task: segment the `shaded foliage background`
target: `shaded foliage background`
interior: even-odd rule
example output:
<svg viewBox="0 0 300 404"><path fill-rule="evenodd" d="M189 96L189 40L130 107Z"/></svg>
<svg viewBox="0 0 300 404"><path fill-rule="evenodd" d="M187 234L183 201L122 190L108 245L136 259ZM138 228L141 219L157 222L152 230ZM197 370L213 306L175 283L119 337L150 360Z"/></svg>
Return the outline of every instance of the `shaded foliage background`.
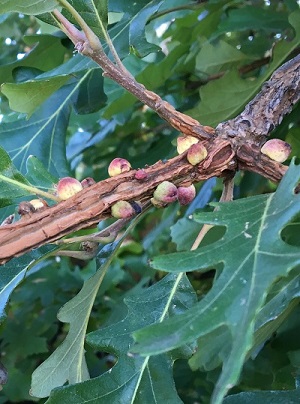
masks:
<svg viewBox="0 0 300 404"><path fill-rule="evenodd" d="M266 241L270 253L279 238L286 243L274 262L262 260L259 267L246 267L242 280L248 281L246 273L268 281L263 287L260 306L251 306L255 312L244 328L255 333L253 342L249 334L241 355L232 358L237 365L236 373L228 375L237 383L224 402L271 402L277 390L285 390L285 401L299 400L298 383L300 362L299 321L299 200L291 191L300 176L298 167L293 165L288 179L276 193L274 211L268 211L276 186L252 173L236 173L235 199L265 194L229 207L222 217L211 215L212 208L206 204L219 199L222 187L221 181L214 179L197 185L198 197L187 209L174 204L163 210L151 209L129 231L124 242L101 247L99 255L90 262L50 256L51 247L46 247L10 262L1 268L1 332L1 360L9 372L9 379L0 394L0 402L40 402L61 403L109 400L113 402L162 402L209 403L214 390L224 391L217 381L236 339L234 323L244 309L235 303L243 297L244 289L233 291L233 283L228 282L217 321L214 309L208 308L198 322L202 336L192 328L173 345L167 335L176 335L176 324L183 312L196 317L197 305L210 300L211 293L219 294L222 278L235 273L235 262L242 261L251 249L256 259L258 249L240 242L243 231L234 220L239 212L239 222L253 224L253 235ZM101 71L95 63L74 52L71 42L51 24L51 17L48 13L37 17L14 13L0 14L0 51L1 111L0 144L12 158L5 167L5 176L12 165L33 184L48 189L61 177L71 174L81 180L89 175L98 181L107 177L107 165L115 157L127 158L135 169L176 155L175 140L178 134L150 110L115 83L102 77ZM176 0L128 2L113 0L108 3L108 29L115 46L125 65L139 81L171 103L175 108L196 118L203 124L212 126L237 115L259 90L262 84L278 66L300 52L300 14L298 1L240 1L218 0L203 2ZM271 135L291 142L294 155L299 156L300 106L296 105L292 112ZM201 255L209 257L194 265L189 250L203 222L219 223L204 239ZM127 350L134 350L132 333L148 325L165 320L169 315L175 320L159 328L134 334L147 356L136 356ZM1 197L0 220L14 212L22 196L7 190L7 195ZM80 11L97 33L102 34L90 10L91 5L74 0L72 4ZM270 228L269 234L262 234L257 217ZM67 380L76 384L56 390L47 398L52 388L63 385ZM100 13L104 19L106 2L98 2ZM75 340L78 351L70 353L69 347ZM83 324L88 328L87 344L83 346L85 335ZM177 252L187 255L188 265L184 265L184 255L168 255ZM234 240L228 257L228 236ZM156 356L161 346L170 344L171 352L166 347ZM292 261L286 261L292 249L294 256ZM187 271L187 275L168 274L182 271ZM227 259L227 275L222 266ZM86 299L93 292L95 301ZM247 391L266 390L265 394ZM71 359L59 360L69 353ZM281 214L274 219L276 208Z"/></svg>

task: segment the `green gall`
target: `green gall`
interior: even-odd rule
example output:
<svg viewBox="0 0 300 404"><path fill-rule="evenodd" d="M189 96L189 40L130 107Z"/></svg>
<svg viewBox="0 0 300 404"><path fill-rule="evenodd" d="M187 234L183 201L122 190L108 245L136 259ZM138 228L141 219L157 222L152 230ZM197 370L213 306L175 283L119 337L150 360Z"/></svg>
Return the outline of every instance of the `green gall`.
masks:
<svg viewBox="0 0 300 404"><path fill-rule="evenodd" d="M188 160L190 164L195 165L199 164L202 161L207 157L207 150L203 144L199 142L191 146L188 151L187 156L187 160Z"/></svg>
<svg viewBox="0 0 300 404"><path fill-rule="evenodd" d="M77 193L81 191L83 189L82 185L77 179L70 177L63 177L58 183L56 189L57 195L60 199L65 200L66 200L73 196Z"/></svg>
<svg viewBox="0 0 300 404"><path fill-rule="evenodd" d="M153 206L157 208L163 208L168 204L164 203L163 203L159 201L154 198L151 198L150 201Z"/></svg>
<svg viewBox="0 0 300 404"><path fill-rule="evenodd" d="M291 146L286 142L282 140L278 139L270 139L263 145L261 149L261 153L267 156L271 159L277 162L282 163L287 160L291 152Z"/></svg>
<svg viewBox="0 0 300 404"><path fill-rule="evenodd" d="M198 143L199 141L200 140L192 136L184 136L182 137L178 137L177 140L177 150L178 154L182 154L183 153L187 150L194 144Z"/></svg>
<svg viewBox="0 0 300 404"><path fill-rule="evenodd" d="M110 177L113 177L118 175L122 173L130 171L131 167L130 163L125 159L121 158L114 158L109 165L108 169L108 173Z"/></svg>
<svg viewBox="0 0 300 404"><path fill-rule="evenodd" d="M117 201L111 208L111 213L113 217L120 219L130 218L136 214L135 208L127 201Z"/></svg>
<svg viewBox="0 0 300 404"><path fill-rule="evenodd" d="M158 201L162 203L167 204L171 203L177 200L177 187L172 183L168 181L164 181L160 184L159 184L154 192L153 197Z"/></svg>

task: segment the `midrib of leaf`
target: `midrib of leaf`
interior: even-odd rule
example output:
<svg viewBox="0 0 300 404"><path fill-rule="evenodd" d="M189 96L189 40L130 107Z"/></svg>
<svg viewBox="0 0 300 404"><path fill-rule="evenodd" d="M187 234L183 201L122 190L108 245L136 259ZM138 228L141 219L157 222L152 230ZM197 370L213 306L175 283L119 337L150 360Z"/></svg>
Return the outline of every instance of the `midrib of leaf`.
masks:
<svg viewBox="0 0 300 404"><path fill-rule="evenodd" d="M87 71L77 83L75 86L59 107L57 109L51 116L49 116L43 125L33 136L30 140L19 148L11 150L11 152L18 150L18 152L12 157L12 161L13 160L19 156L20 154L24 152L24 155L22 161L21 166L23 166L26 153L32 142L34 142L36 139L52 120L57 120L58 118L59 113L61 112L64 107L69 101L73 95L77 90L81 84L86 78L90 73L90 71ZM47 168L49 171L50 167L50 161L52 161L52 149L50 148L49 158L48 162L48 166ZM53 142L53 135L51 141Z"/></svg>
<svg viewBox="0 0 300 404"><path fill-rule="evenodd" d="M101 29L105 38L107 38L107 32L103 24L99 14L97 10L97 7L95 5L94 0L91 0L91 2L93 6L95 14L97 17L98 22Z"/></svg>
<svg viewBox="0 0 300 404"><path fill-rule="evenodd" d="M97 292L106 273L111 260L106 265L84 284L79 294L89 282L94 285L90 292L84 296L83 300L79 301L77 305L70 308L71 313L78 305L81 309L80 312L85 311L84 320L79 328L72 341L62 355L50 372L48 372L46 377L42 377L43 382L39 391L35 386L36 380L32 378L32 394L38 397L42 396L45 397L47 389L44 388L43 385L47 386L50 382L54 373L60 372L64 375L64 370L60 370L62 365L76 344L78 348L74 353L72 360L70 360L69 367L73 367L72 363L76 362L74 368L77 369L75 375L75 380L68 380L69 382L76 383L83 381L83 375L82 368L84 360L84 339L90 315ZM47 362L59 355L61 354L55 350L50 357L37 368L35 372L44 372L43 367L45 363L47 367ZM67 344L70 337L71 328L63 343ZM37 379L42 378L38 373ZM69 313L62 313L67 317ZM58 319L61 320L59 312ZM61 384L65 383L64 379ZM49 390L47 394L51 394ZM69 322L71 325L72 321ZM61 344L58 348L62 346Z"/></svg>
<svg viewBox="0 0 300 404"><path fill-rule="evenodd" d="M73 368L77 369L76 374L76 380L71 380L67 379L71 384L83 381L82 376L84 372L84 341L91 311L98 291L103 279L105 276L113 259L117 253L124 239L140 219L141 215L138 215L131 223L125 231L112 252L103 265L98 270L95 275L87 280L78 294L65 305L58 314L58 319L63 322L70 324L70 329L68 334L60 346L52 353L48 359L44 362L34 371L32 379L32 386L31 393L37 397L44 397L50 394L51 390L64 384L66 380L60 380L61 384L53 386L50 384L51 376L57 372L61 374L63 378L67 372L62 366L76 343L78 348L69 364L69 369L75 364ZM75 323L74 327L76 334L70 344L69 342L70 336L73 331L72 327L74 319L73 314L75 312L79 314L84 311L84 320L78 330ZM59 359L52 368L49 374L49 365L58 355ZM78 296L86 287L88 291L80 301ZM79 300L75 305L70 304L74 298ZM63 345L69 344L66 350L63 352ZM48 376L43 376L46 371ZM61 351L64 354L60 357ZM71 370L68 370L70 376Z"/></svg>
<svg viewBox="0 0 300 404"><path fill-rule="evenodd" d="M253 312L253 317L251 321L249 321L249 312L251 313L250 307L253 303L253 296L256 284L255 280L258 267L259 247L262 239L263 231L266 221L267 221L268 211L274 195L272 193L266 201L266 204L263 213L261 217L256 239L253 249L247 256L240 265L239 269L243 268L246 262L253 253L254 259L250 286L245 308L248 310L243 310L244 314L238 327L239 330L243 330L246 332L239 332L235 335L238 337L234 340L234 345L235 349L232 348L230 356L225 365L218 381L211 400L216 404L221 404L229 388L233 386L236 381L248 352L247 345L252 338L255 318ZM260 304L256 304L256 311L260 309ZM260 296L262 300L264 296ZM235 360L238 356L239 360Z"/></svg>
<svg viewBox="0 0 300 404"><path fill-rule="evenodd" d="M239 273L243 266L247 261L252 254L252 250L245 258L234 273L232 275L220 290L215 296L215 297L208 302L204 307L199 310L201 311L197 311L197 316L203 314L209 310L209 309L218 299L226 290L233 280ZM184 323L184 328L188 327L194 320L194 319L193 315L191 318L192 319ZM192 341L189 339L185 342L188 343Z"/></svg>
<svg viewBox="0 0 300 404"><path fill-rule="evenodd" d="M40 255L39 258L34 258L27 264L22 265L23 269L22 269L11 278L0 291L0 317L1 322L4 317L5 317L4 310L10 295L17 285L19 285L22 281L27 275L28 271L37 264L42 261L46 259L47 257L52 255L52 251L48 252ZM18 263L15 262L14 268L20 266L20 262ZM11 265L11 261L10 263L7 265ZM5 298L5 294L8 296Z"/></svg>
<svg viewBox="0 0 300 404"><path fill-rule="evenodd" d="M165 319L171 304L173 298L176 293L177 289L182 278L185 273L181 272L182 273L179 273L170 292L169 296L164 309L159 319L159 323L160 323ZM149 373L148 365L149 359L152 357L149 355L147 356L146 356L140 370L139 375L133 395L131 400L130 403L134 403L142 377L146 368L146 366ZM151 382L151 378L149 374L149 379ZM155 396L154 392L152 396Z"/></svg>
<svg viewBox="0 0 300 404"><path fill-rule="evenodd" d="M17 278L21 276L21 278L19 282L18 281L18 285L24 277L29 267L29 265L22 270L22 271L18 273L4 286L0 292L0 296L4 294L6 290L10 288L10 286L14 284L16 282Z"/></svg>
<svg viewBox="0 0 300 404"><path fill-rule="evenodd" d="M10 178L0 174L0 180L14 185L18 187L27 191L28 191L29 194L33 194L42 196L44 197L55 201L59 203L60 199L54 195L53 195L48 192L43 191L33 186L29 185L23 183Z"/></svg>
<svg viewBox="0 0 300 404"><path fill-rule="evenodd" d="M78 343L78 339L82 342L78 344L79 348L77 352L78 352L77 369L78 369L77 374L77 382L82 381L81 370L84 357L84 336L85 336L88 323L91 311L99 288L106 273L111 260L109 260L108 265L105 266L102 271L100 269L97 273L97 277L94 288L92 289L90 293L85 296L84 300L80 302L80 306L84 301L88 302L86 311L85 320L82 325L77 334L75 339L73 341L68 350L66 350L65 355L62 357L60 362L58 362L57 367L62 363L72 349L75 344ZM52 374L56 369L54 368ZM94 277L92 281L95 281ZM49 373L49 378L51 375Z"/></svg>

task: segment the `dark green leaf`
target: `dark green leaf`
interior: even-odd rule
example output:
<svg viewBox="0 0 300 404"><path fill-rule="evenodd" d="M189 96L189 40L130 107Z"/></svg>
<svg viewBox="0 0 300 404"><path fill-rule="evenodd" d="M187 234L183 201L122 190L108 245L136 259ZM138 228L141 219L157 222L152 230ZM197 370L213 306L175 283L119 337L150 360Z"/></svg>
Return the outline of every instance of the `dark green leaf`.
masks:
<svg viewBox="0 0 300 404"><path fill-rule="evenodd" d="M14 82L13 73L17 67L29 67L38 69L42 71L47 71L55 68L63 62L66 50L61 43L61 38L57 36L47 35L33 35L24 37L24 42L33 49L25 55L22 59L0 66L0 83L10 82ZM46 57L44 56L50 54L51 58Z"/></svg>
<svg viewBox="0 0 300 404"><path fill-rule="evenodd" d="M223 238L214 244L192 252L178 253L155 258L152 263L155 268L175 272L210 269L222 264L223 269L217 278L213 287L206 297L184 315L168 320L163 324L148 327L134 333L138 344L133 351L147 355L166 351L192 341L197 337L207 335L222 326L227 325L232 337L230 351L224 359L223 372L216 386L214 397L215 402L219 402L226 393L229 385L235 384L247 353L252 347L255 320L257 313L263 306L266 292L278 277L287 275L290 270L300 263L300 249L285 244L280 237L280 233L285 225L299 212L299 195L294 194L294 189L300 178L300 167L292 164L275 194L258 196L219 205L220 209L218 212L194 215L198 222L226 226L227 230ZM210 316L204 316L208 311Z"/></svg>
<svg viewBox="0 0 300 404"><path fill-rule="evenodd" d="M23 196L33 194L26 187L22 187L23 183L25 186L30 185L27 179L16 169L11 160L9 156L4 149L0 147L0 182L1 186L0 201L0 206L3 207L12 204L13 200Z"/></svg>
<svg viewBox="0 0 300 404"><path fill-rule="evenodd" d="M146 39L144 29L148 20L160 7L163 2L162 0L143 0L133 3L135 4L129 3L125 6L124 2L114 1L110 5L110 10L112 11L124 13L123 18L112 28L109 31L111 37L118 53L121 58L123 58L128 55L131 51L141 57L159 49L156 45L150 44Z"/></svg>
<svg viewBox="0 0 300 404"><path fill-rule="evenodd" d="M230 71L220 79L211 81L200 89L200 97L201 101L198 106L186 112L190 115L197 119L203 124L215 126L219 123L235 116L240 112L245 104L251 100L258 91L263 83L272 73L289 55L300 43L300 11L298 10L290 15L289 20L295 29L296 35L292 41L284 43L283 41L277 43L274 48L272 61L269 66L259 78L251 80L241 78L236 70ZM203 58L205 61L205 55L203 54ZM235 85L231 86L234 81Z"/></svg>
<svg viewBox="0 0 300 404"><path fill-rule="evenodd" d="M16 83L18 84L11 83L3 84L1 87L1 91L9 100L10 108L16 111L28 114L29 118L35 110L54 92L64 85L68 79L68 77L60 76L49 80L41 80L43 81L33 80L27 81L23 83Z"/></svg>
<svg viewBox="0 0 300 404"><path fill-rule="evenodd" d="M58 178L54 176L51 175L46 169L39 159L38 159L34 156L31 155L27 160L26 164L27 174L26 172L26 177L31 183L32 184L38 187L42 188L46 190L53 188L53 184L55 184L58 182Z"/></svg>
<svg viewBox="0 0 300 404"><path fill-rule="evenodd" d="M58 1L54 0L26 0L25 5L23 0L2 0L0 6L0 13L2 14L8 12L17 12L31 15L35 15L51 11L59 5Z"/></svg>
<svg viewBox="0 0 300 404"><path fill-rule="evenodd" d="M20 282L24 279L29 268L33 267L35 261L39 259L53 249L53 247L44 247L39 249L25 255L21 257L13 259L7 263L1 266L0 291L0 317L1 323L5 317L5 308L12 292Z"/></svg>
<svg viewBox="0 0 300 404"><path fill-rule="evenodd" d="M81 84L79 88L77 100L74 106L77 113L83 114L87 114L95 112L105 105L107 97L103 89L103 82L104 78L100 69L93 69Z"/></svg>
<svg viewBox="0 0 300 404"><path fill-rule="evenodd" d="M103 39L105 39L105 32L107 28L108 19L108 15L107 0L88 0L84 1L80 0L69 0L70 5L78 12L85 22L97 35ZM38 16L41 20L53 25L57 26L57 21L50 15L52 14L44 13ZM71 13L64 8L62 8L62 14L71 22L78 27L78 23L75 19Z"/></svg>
<svg viewBox="0 0 300 404"><path fill-rule="evenodd" d="M273 11L269 9L264 10L260 8L253 6L247 6L243 7L229 10L227 19L226 19L220 23L218 31L223 33L224 32L229 32L243 30L264 30L266 31L283 30L291 28L286 13Z"/></svg>
<svg viewBox="0 0 300 404"><path fill-rule="evenodd" d="M300 390L291 390L289 391L264 391L250 392L246 392L226 397L223 404L242 404L240 403L247 404L298 404L300 399Z"/></svg>
<svg viewBox="0 0 300 404"><path fill-rule="evenodd" d="M108 17L107 0L84 0L86 1L78 0L71 0L70 3L76 10L81 16L92 30L99 36L103 38L104 36L104 31L107 27ZM71 15L66 11L65 14L69 20L77 24Z"/></svg>
<svg viewBox="0 0 300 404"><path fill-rule="evenodd" d="M196 68L198 72L209 74L215 74L233 67L238 67L242 64L249 62L249 57L243 53L235 47L228 44L227 42L220 40L216 44L212 44L208 42L205 42L201 49L196 58Z"/></svg>
<svg viewBox="0 0 300 404"><path fill-rule="evenodd" d="M29 120L22 119L9 123L3 123L0 128L0 145L8 151L15 165L21 172L25 172L26 159L32 154L37 157L51 174L60 177L68 175L68 171L65 153L65 133L68 122L72 97L76 92L77 88L73 86L66 86L54 94L33 114ZM20 143L20 135L22 139L22 143Z"/></svg>
<svg viewBox="0 0 300 404"><path fill-rule="evenodd" d="M112 353L118 357L118 361L112 369L100 376L87 382L53 391L47 403L66 403L71 394L75 403L82 403L82 400L95 403L107 400L112 403L134 402L139 403L151 403L164 402L172 404L182 402L177 395L172 376L172 365L178 354L182 356L183 352L172 355L163 355L145 358L127 353L133 343L131 333L142 326L151 323L160 321L164 318L184 311L195 303L195 295L186 277L170 275L148 289L134 294L124 300L128 308L128 312L122 320L107 327L91 333L87 337L87 342L97 349ZM190 350L186 348L186 353L191 354Z"/></svg>

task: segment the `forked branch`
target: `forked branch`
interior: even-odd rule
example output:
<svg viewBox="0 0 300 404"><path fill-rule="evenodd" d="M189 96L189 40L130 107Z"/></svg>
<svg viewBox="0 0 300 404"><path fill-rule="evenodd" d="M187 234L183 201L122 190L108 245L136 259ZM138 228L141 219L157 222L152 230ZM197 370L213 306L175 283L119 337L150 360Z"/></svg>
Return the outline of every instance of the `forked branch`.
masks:
<svg viewBox="0 0 300 404"><path fill-rule="evenodd" d="M171 181L176 185L186 185L205 180L213 176L220 177L232 177L237 169L247 170L258 173L275 182L280 181L287 167L267 157L260 152L260 148L269 132L279 124L283 117L299 99L300 89L300 55L293 59L278 69L263 87L261 92L248 104L243 112L233 120L219 124L217 130L202 125L194 119L177 111L169 104L153 92L148 90L117 64L113 63L105 54L99 41L94 38L93 33L88 32L88 27L84 26L84 31L80 31L67 21L58 11L53 14L63 30L70 38L80 52L94 60L103 70L103 74L118 83L155 111L173 127L184 134L196 137L202 141L208 152L208 156L195 167L186 160L186 152L166 162L159 162L145 169L146 176L142 180L135 177L135 170L107 179L95 184L67 200L39 212L29 213L17 222L0 227L0 264L40 246L57 240L77 230L94 225L111 215L111 206L119 200L138 201L143 205L149 202L157 185L164 181Z"/></svg>

